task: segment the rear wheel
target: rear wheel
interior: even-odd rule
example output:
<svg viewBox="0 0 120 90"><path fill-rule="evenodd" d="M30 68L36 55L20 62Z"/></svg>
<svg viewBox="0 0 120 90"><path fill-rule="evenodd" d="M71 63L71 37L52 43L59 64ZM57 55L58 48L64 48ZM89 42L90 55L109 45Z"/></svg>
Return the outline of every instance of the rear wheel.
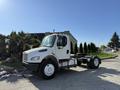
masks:
<svg viewBox="0 0 120 90"><path fill-rule="evenodd" d="M88 68L92 69L96 69L100 67L99 66L101 61L98 57L93 57L95 58L91 58L90 62L87 63Z"/></svg>
<svg viewBox="0 0 120 90"><path fill-rule="evenodd" d="M43 61L40 68L39 72L42 78L46 79L50 79L54 78L54 77L56 73L57 68L55 63L54 62L50 60L45 60L47 61Z"/></svg>

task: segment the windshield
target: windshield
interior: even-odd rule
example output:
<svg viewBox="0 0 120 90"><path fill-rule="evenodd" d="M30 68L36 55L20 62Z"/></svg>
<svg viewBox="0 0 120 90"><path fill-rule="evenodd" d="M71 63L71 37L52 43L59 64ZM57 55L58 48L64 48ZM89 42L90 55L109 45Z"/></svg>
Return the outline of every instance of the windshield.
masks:
<svg viewBox="0 0 120 90"><path fill-rule="evenodd" d="M46 36L43 40L41 44L41 46L48 47L53 47L54 43L56 39L56 35L52 35L50 36Z"/></svg>

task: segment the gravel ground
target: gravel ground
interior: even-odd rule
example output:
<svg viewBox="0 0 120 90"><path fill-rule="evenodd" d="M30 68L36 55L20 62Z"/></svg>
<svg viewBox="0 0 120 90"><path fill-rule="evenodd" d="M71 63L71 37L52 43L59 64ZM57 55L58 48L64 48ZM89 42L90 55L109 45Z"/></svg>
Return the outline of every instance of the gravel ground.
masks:
<svg viewBox="0 0 120 90"><path fill-rule="evenodd" d="M30 71L20 72L22 73L17 72L9 73L5 71L1 70L0 73L0 90L120 90L120 57L115 58L117 59L108 59L103 61L99 69L95 70L89 70L85 68L80 67L72 68L69 70L63 70L57 73L56 77L54 79L50 80L44 80L40 78L36 75L31 74L31 72Z"/></svg>

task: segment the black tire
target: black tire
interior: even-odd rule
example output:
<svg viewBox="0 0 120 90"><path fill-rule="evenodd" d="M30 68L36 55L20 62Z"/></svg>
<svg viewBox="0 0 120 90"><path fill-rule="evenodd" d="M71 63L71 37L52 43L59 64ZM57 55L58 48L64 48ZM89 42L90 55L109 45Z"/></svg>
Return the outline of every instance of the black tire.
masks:
<svg viewBox="0 0 120 90"><path fill-rule="evenodd" d="M96 69L100 67L99 66L101 62L101 61L98 57L95 57L91 58L90 62L87 63L88 68L92 69ZM94 63L97 62L96 64Z"/></svg>
<svg viewBox="0 0 120 90"><path fill-rule="evenodd" d="M43 61L40 65L39 71L39 75L44 79L48 80L54 78L57 70L57 65L54 61L48 60ZM45 74L45 67L48 65L53 65L54 67L54 73L52 75L48 76Z"/></svg>

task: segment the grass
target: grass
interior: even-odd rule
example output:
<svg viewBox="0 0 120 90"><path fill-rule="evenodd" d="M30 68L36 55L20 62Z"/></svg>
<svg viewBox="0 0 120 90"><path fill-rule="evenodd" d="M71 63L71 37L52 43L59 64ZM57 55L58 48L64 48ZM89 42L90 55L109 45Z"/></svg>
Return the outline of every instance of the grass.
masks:
<svg viewBox="0 0 120 90"><path fill-rule="evenodd" d="M102 59L112 58L118 55L114 54L115 53L106 53L100 52L102 53L94 53L90 54L93 55L97 56Z"/></svg>

